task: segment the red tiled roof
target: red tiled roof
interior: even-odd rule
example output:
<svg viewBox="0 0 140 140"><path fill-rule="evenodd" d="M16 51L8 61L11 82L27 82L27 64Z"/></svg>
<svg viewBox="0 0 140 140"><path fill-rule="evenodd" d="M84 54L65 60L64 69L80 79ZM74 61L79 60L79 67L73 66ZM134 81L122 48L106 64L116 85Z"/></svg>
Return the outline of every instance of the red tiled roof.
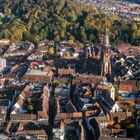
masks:
<svg viewBox="0 0 140 140"><path fill-rule="evenodd" d="M32 121L30 120L36 120L37 118L38 117L34 114L11 114L10 117L11 122L12 120L21 121L30 121L28 120Z"/></svg>
<svg viewBox="0 0 140 140"><path fill-rule="evenodd" d="M38 66L39 64L39 62L31 62L30 66Z"/></svg>
<svg viewBox="0 0 140 140"><path fill-rule="evenodd" d="M24 75L22 78L22 79L27 80L30 82L37 82L35 81L42 82L49 82L50 81L50 77L49 76L35 75Z"/></svg>
<svg viewBox="0 0 140 140"><path fill-rule="evenodd" d="M52 69L50 68L52 67L48 66L44 68L43 71L46 72L50 71Z"/></svg>
<svg viewBox="0 0 140 140"><path fill-rule="evenodd" d="M58 69L58 74L75 74L75 69Z"/></svg>
<svg viewBox="0 0 140 140"><path fill-rule="evenodd" d="M140 82L138 81L119 81L121 82L117 83L118 85L118 89L121 91L140 91Z"/></svg>
<svg viewBox="0 0 140 140"><path fill-rule="evenodd" d="M23 90L21 94L19 96L19 100L18 98L17 104L19 104L19 106L22 106L24 102L25 98L28 94L25 93L29 92L29 86L27 85Z"/></svg>
<svg viewBox="0 0 140 140"><path fill-rule="evenodd" d="M116 45L116 47L119 51L123 52L126 56L139 54L140 50L140 48L138 47L132 46L129 44L124 43L120 43Z"/></svg>
<svg viewBox="0 0 140 140"><path fill-rule="evenodd" d="M75 78L72 82L77 84L81 82L84 83L92 83L96 84L102 81L106 81L106 78L101 76L91 75L93 76L84 76L80 75L79 77Z"/></svg>
<svg viewBox="0 0 140 140"><path fill-rule="evenodd" d="M48 119L47 113L46 113L42 111L38 111L38 118L41 119Z"/></svg>

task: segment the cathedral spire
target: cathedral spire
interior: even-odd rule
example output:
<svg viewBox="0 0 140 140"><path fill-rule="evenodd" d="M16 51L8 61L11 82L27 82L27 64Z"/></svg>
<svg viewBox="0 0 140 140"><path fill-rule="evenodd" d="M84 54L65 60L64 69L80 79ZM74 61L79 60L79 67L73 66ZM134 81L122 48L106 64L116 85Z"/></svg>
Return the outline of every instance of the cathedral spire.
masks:
<svg viewBox="0 0 140 140"><path fill-rule="evenodd" d="M106 29L104 37L104 42L103 47L104 45L103 50L102 65L102 70L101 75L104 76L111 74L111 70L110 55L110 46L109 37L107 29Z"/></svg>
<svg viewBox="0 0 140 140"><path fill-rule="evenodd" d="M108 30L106 28L105 32L104 41L104 45L105 47L109 47L110 45L109 39Z"/></svg>

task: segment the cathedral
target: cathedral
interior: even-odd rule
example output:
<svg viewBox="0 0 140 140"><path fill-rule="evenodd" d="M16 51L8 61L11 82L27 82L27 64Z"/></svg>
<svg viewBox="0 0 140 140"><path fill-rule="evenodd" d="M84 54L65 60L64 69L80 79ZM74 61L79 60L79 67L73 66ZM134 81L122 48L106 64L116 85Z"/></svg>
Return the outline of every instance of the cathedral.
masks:
<svg viewBox="0 0 140 140"><path fill-rule="evenodd" d="M85 53L84 68L84 72L86 72L90 74L105 76L107 76L111 74L111 68L110 55L111 51L110 53L110 48L109 37L107 31L106 32L104 36L104 40L102 45L100 46L90 46L90 45L85 47L84 49Z"/></svg>

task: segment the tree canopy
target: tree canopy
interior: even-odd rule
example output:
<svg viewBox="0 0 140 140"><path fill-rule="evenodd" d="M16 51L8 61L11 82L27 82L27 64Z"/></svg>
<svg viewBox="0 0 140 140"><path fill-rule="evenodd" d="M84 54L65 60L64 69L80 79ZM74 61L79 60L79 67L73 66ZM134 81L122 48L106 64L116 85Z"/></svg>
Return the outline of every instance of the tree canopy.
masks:
<svg viewBox="0 0 140 140"><path fill-rule="evenodd" d="M95 11L91 6L83 4L76 0L14 0L8 1L10 0L0 0L0 11L3 16L0 16L0 38L7 38L15 42L20 42L26 40L32 41L37 44L40 41L44 39L53 40L57 42L64 40L67 40L71 42L78 41L82 43L90 43L88 42L97 43L102 43L103 38L103 34L106 27L109 29L110 41L115 42L122 41L136 45L140 45L140 23L135 23L134 21L130 21L124 20L117 16L113 15L106 15L102 13Z"/></svg>

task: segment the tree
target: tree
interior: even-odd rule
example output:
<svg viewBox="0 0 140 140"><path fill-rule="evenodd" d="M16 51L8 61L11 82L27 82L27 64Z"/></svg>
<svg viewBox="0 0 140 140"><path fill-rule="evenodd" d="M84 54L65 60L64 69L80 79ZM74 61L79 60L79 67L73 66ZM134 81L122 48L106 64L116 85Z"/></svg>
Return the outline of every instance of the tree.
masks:
<svg viewBox="0 0 140 140"><path fill-rule="evenodd" d="M47 60L48 59L48 55L46 54L44 55L43 56L43 60Z"/></svg>
<svg viewBox="0 0 140 140"><path fill-rule="evenodd" d="M24 22L28 22L29 17L27 15L23 15L22 18Z"/></svg>
<svg viewBox="0 0 140 140"><path fill-rule="evenodd" d="M91 43L95 42L95 36L91 33L89 37L90 42L93 42Z"/></svg>
<svg viewBox="0 0 140 140"><path fill-rule="evenodd" d="M118 101L122 101L122 97L120 96L118 96L117 99Z"/></svg>
<svg viewBox="0 0 140 140"><path fill-rule="evenodd" d="M65 35L65 32L62 30L60 34L60 35L62 39Z"/></svg>
<svg viewBox="0 0 140 140"><path fill-rule="evenodd" d="M4 9L4 14L6 15L10 15L11 13L11 9L7 7L5 8Z"/></svg>
<svg viewBox="0 0 140 140"><path fill-rule="evenodd" d="M120 129L121 128L120 124L116 123L118 124L114 124L114 128L116 129Z"/></svg>
<svg viewBox="0 0 140 140"><path fill-rule="evenodd" d="M32 101L31 98L28 98L27 100L28 104L31 104Z"/></svg>
<svg viewBox="0 0 140 140"><path fill-rule="evenodd" d="M41 40L48 38L47 37L47 36L46 32L42 29L40 32L39 37L40 35Z"/></svg>
<svg viewBox="0 0 140 140"><path fill-rule="evenodd" d="M11 1L5 0L0 0L0 8L5 15L0 20L0 25L1 37L5 37L11 39L15 42L20 42L29 38L31 40L37 43L41 40L46 39L50 40L54 40L57 42L64 40L70 40L70 42L82 42L80 43L94 42L101 43L103 38L102 36L104 32L106 26L109 30L110 38L112 43L115 42L126 42L130 43L134 45L140 45L140 24L132 21L124 20L120 17L115 15L109 14L104 14L96 11L90 6L85 5L80 2L76 0L52 0L54 1L48 0L47 2L44 0L27 0L30 2L18 0ZM26 32L29 32L28 37L25 37ZM69 38L72 36L74 39ZM7 32L6 34L5 29Z"/></svg>
<svg viewBox="0 0 140 140"><path fill-rule="evenodd" d="M75 40L74 36L70 35L68 43L69 42L70 44L74 43Z"/></svg>
<svg viewBox="0 0 140 140"><path fill-rule="evenodd" d="M9 39L7 38L11 39L12 38L12 34L11 31L10 31L7 29L6 28L3 32L3 34L4 38Z"/></svg>
<svg viewBox="0 0 140 140"><path fill-rule="evenodd" d="M134 31L138 29L137 24L133 23L132 26L132 30L134 30Z"/></svg>
<svg viewBox="0 0 140 140"><path fill-rule="evenodd" d="M33 37L30 33L29 31L25 31L27 32L23 32L23 40L27 40L31 42L33 42ZM38 40L38 42L39 42L39 41Z"/></svg>
<svg viewBox="0 0 140 140"><path fill-rule="evenodd" d="M60 42L60 37L61 36L57 35L56 36L54 39L56 42Z"/></svg>
<svg viewBox="0 0 140 140"><path fill-rule="evenodd" d="M119 95L119 94L117 86L113 86L115 87L115 98L117 99Z"/></svg>
<svg viewBox="0 0 140 140"><path fill-rule="evenodd" d="M35 35L33 38L35 44L38 44L41 40L41 39L39 35Z"/></svg>
<svg viewBox="0 0 140 140"><path fill-rule="evenodd" d="M68 59L72 56L68 53L70 52L66 52L63 57L67 59Z"/></svg>
<svg viewBox="0 0 140 140"><path fill-rule="evenodd" d="M134 108L136 105L134 101L130 101L129 103L130 107Z"/></svg>
<svg viewBox="0 0 140 140"><path fill-rule="evenodd" d="M67 17L68 21L73 22L75 22L77 18L76 14L75 13L73 9L72 11L68 13Z"/></svg>
<svg viewBox="0 0 140 140"><path fill-rule="evenodd" d="M32 105L28 105L28 109L31 114L33 111L33 106Z"/></svg>
<svg viewBox="0 0 140 140"><path fill-rule="evenodd" d="M55 53L55 51L53 47L52 46L49 50L49 52L48 52L50 56L53 56Z"/></svg>
<svg viewBox="0 0 140 140"><path fill-rule="evenodd" d="M81 41L84 43L86 43L87 39L86 33L83 31L81 33Z"/></svg>

